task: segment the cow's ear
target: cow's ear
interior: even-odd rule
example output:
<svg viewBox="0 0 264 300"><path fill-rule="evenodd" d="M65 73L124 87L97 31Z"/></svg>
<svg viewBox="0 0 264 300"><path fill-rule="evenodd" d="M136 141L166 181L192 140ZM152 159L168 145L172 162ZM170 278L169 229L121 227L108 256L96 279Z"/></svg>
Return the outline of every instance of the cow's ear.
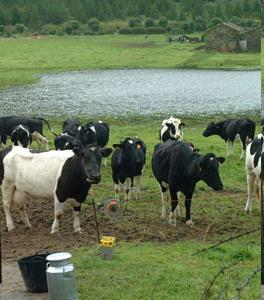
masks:
<svg viewBox="0 0 264 300"><path fill-rule="evenodd" d="M99 151L101 153L102 157L106 157L110 156L111 152L112 154L113 149L111 148L100 148Z"/></svg>
<svg viewBox="0 0 264 300"><path fill-rule="evenodd" d="M181 124L180 122L179 128L182 128L186 126L184 122L182 122Z"/></svg>
<svg viewBox="0 0 264 300"><path fill-rule="evenodd" d="M74 154L78 157L83 157L84 156L84 152L83 152L82 148L77 146L76 148L76 145L73 149Z"/></svg>
<svg viewBox="0 0 264 300"><path fill-rule="evenodd" d="M220 164L223 164L225 162L225 158L223 157L217 157L216 159L218 160Z"/></svg>

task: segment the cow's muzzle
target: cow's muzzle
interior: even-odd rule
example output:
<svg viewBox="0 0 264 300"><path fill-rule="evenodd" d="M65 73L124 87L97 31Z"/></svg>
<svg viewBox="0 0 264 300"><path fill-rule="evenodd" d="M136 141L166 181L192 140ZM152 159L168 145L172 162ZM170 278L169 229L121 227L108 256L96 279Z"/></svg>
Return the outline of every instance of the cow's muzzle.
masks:
<svg viewBox="0 0 264 300"><path fill-rule="evenodd" d="M101 175L96 175L98 176L90 176L86 178L87 182L91 183L95 183L95 184L99 183L101 179Z"/></svg>

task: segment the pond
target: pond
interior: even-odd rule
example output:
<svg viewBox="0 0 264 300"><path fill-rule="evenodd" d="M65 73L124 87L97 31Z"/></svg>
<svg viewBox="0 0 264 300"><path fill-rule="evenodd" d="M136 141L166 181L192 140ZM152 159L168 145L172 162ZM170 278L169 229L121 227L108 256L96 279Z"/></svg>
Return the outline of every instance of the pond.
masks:
<svg viewBox="0 0 264 300"><path fill-rule="evenodd" d="M137 115L144 116L165 114L170 115L213 115L217 113L235 113L255 111L260 109L260 81L261 75L260 71L236 71L168 69L126 69L124 70L103 70L59 73L41 75L41 79L37 84L0 90L1 115L26 115L47 116L70 116L81 115L91 117L100 115L105 116L124 117L128 115Z"/></svg>

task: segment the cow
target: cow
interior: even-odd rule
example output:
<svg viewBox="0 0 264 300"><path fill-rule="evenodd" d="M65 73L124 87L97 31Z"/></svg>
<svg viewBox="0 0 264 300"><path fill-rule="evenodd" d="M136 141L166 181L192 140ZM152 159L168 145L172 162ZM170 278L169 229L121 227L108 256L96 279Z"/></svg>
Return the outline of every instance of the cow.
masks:
<svg viewBox="0 0 264 300"><path fill-rule="evenodd" d="M254 139L255 131L255 124L252 120L248 119L228 119L217 123L211 122L207 127L203 133L203 137L208 137L212 135L218 135L227 142L227 155L228 157L233 155L233 146L237 135L240 137L242 151L240 157L241 161L243 159L247 141L249 138L249 142Z"/></svg>
<svg viewBox="0 0 264 300"><path fill-rule="evenodd" d="M9 116L5 117L0 117L0 147L2 144L6 145L7 138L9 137L16 126L20 125L27 126L31 134L35 131L39 133L43 136L43 123L44 121L47 125L50 131L55 135L56 135L51 128L49 124L45 119L41 118L20 117L18 116Z"/></svg>
<svg viewBox="0 0 264 300"><path fill-rule="evenodd" d="M181 122L181 120L177 118L171 117L168 119L163 120L161 130L160 128L159 137L160 141L162 141L164 142L168 140L169 139L177 140L183 137L183 128L185 125L185 123Z"/></svg>
<svg viewBox="0 0 264 300"><path fill-rule="evenodd" d="M182 192L185 196L186 220L187 225L193 226L191 215L191 203L196 183L201 180L216 191L223 189L223 185L220 177L218 167L226 160L222 157L217 157L211 153L201 155L193 151L189 144L179 141L168 140L164 143L159 144L155 146L152 159L152 167L153 173L159 184L161 192L162 208L162 218L166 218L167 204L168 197L167 190L169 189L171 200L171 211L169 219L170 223L176 226L176 214L179 215L178 204L178 197L177 193Z"/></svg>
<svg viewBox="0 0 264 300"><path fill-rule="evenodd" d="M120 183L125 185L125 207L127 207L127 203L130 198L131 187L133 186L134 178L136 179L137 198L139 197L141 190L141 178L146 159L146 148L145 143L141 140L137 138L126 138L118 144L112 144L115 149L113 153L111 158L112 178L115 184L115 194L117 199L119 199Z"/></svg>
<svg viewBox="0 0 264 300"><path fill-rule="evenodd" d="M245 212L250 213L252 210L252 197L254 190L256 186L257 198L260 199L261 187L261 176L263 176L263 168L261 163L263 150L263 136L259 137L261 138L257 138L252 141L248 146L247 144L246 153L246 158L245 162L247 181L247 200L245 208Z"/></svg>
<svg viewBox="0 0 264 300"><path fill-rule="evenodd" d="M66 202L70 202L74 210L74 232L81 232L79 217L82 204L85 200L91 185L99 183L101 179L100 170L101 156L107 156L111 154L112 148L100 149L95 145L91 145L84 147L76 147L72 150L58 151L55 150L37 153L33 153L28 149L15 146L3 157L3 165L4 173L2 183L2 196L8 231L14 229L14 226L10 211L11 204L17 204L24 216L24 221L27 227L31 227L25 208L25 203L28 198L37 198L54 199L54 212L55 216L51 232L52 233L58 232L59 228L59 221L63 213L64 207Z"/></svg>
<svg viewBox="0 0 264 300"><path fill-rule="evenodd" d="M38 149L42 148L41 147L41 145L45 145L46 150L49 150L49 142L47 138L46 138L37 131L34 131L32 134L32 141L36 141L36 142L38 145Z"/></svg>
<svg viewBox="0 0 264 300"><path fill-rule="evenodd" d="M66 133L63 133L54 138L54 143L56 151L57 150L66 150L73 149L74 147L74 137Z"/></svg>
<svg viewBox="0 0 264 300"><path fill-rule="evenodd" d="M20 146L26 148L30 147L29 146L32 142L32 136L28 127L20 124L16 126L11 133L11 139L12 143L16 146Z"/></svg>
<svg viewBox="0 0 264 300"><path fill-rule="evenodd" d="M68 119L63 122L62 131L63 134L67 134L74 137L77 134L78 130L78 129L81 125L80 121L75 119Z"/></svg>

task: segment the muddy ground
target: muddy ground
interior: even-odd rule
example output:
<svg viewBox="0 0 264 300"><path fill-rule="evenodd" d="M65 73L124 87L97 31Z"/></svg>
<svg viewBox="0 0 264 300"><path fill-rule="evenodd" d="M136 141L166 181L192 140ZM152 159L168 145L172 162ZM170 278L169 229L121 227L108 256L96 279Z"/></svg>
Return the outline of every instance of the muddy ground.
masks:
<svg viewBox="0 0 264 300"><path fill-rule="evenodd" d="M240 215L241 210L241 194L236 192L224 192L232 198L228 207L224 204L222 204L227 210L220 212L218 200L212 200L205 203L199 202L199 193L195 197L193 208L193 218L195 225L192 229L185 224L183 216L184 212L183 206L181 201L181 211L182 217L178 222L176 227L169 225L168 222L160 219L160 202L149 199L137 200L131 200L128 209L119 220L113 222L106 218L102 209L97 210L98 220L101 234L115 236L120 241L151 241L165 243L169 243L183 240L210 241L218 240L225 235L230 235L256 228L251 216ZM73 231L73 222L72 209L68 206L63 215L60 225L60 232L52 235L50 233L53 220L53 203L47 200L35 199L28 202L28 215L33 228L27 229L21 221L20 213L14 209L12 215L16 229L10 232L7 232L4 212L2 206L2 202L0 198L0 213L2 241L2 257L5 262L12 262L22 257L35 254L38 251L48 251L48 252L69 250L73 248L78 248L84 245L96 244L97 238L93 207L91 203L84 205L80 217L83 234L75 234ZM213 198L216 195L210 192L208 196ZM206 213L199 208L200 204ZM212 214L208 213L211 208ZM231 214L226 217L226 213ZM200 195L204 195L203 191ZM237 212L236 216L233 212Z"/></svg>

